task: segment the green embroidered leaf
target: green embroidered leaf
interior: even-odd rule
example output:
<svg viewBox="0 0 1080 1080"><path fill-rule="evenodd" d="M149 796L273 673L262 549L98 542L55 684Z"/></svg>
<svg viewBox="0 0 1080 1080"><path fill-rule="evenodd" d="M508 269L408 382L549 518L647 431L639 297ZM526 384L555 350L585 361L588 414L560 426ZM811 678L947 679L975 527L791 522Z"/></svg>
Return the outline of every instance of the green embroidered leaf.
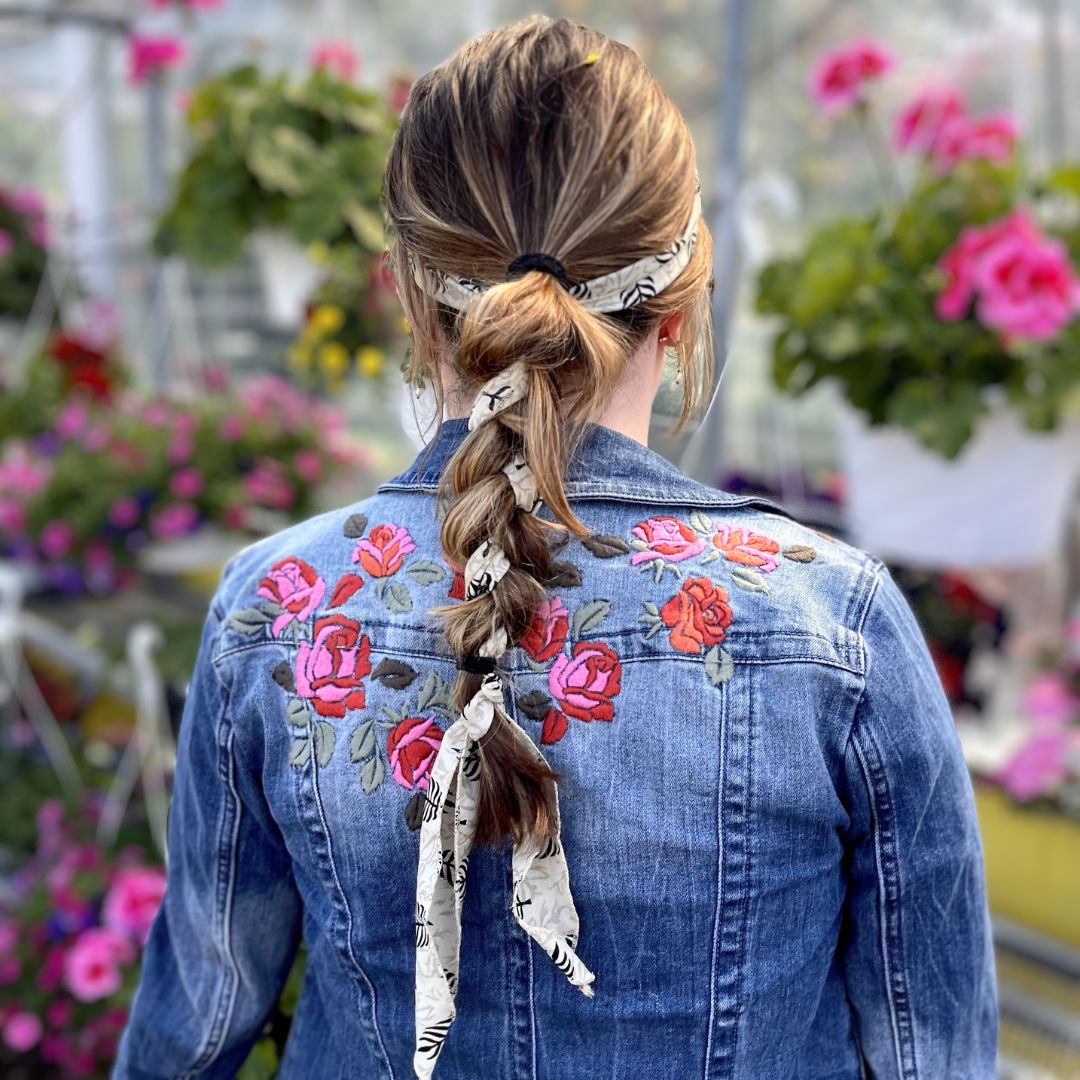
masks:
<svg viewBox="0 0 1080 1080"><path fill-rule="evenodd" d="M572 635L576 640L583 633L595 628L605 619L610 612L612 606L610 601L605 599L595 599L576 609L572 621Z"/></svg>
<svg viewBox="0 0 1080 1080"><path fill-rule="evenodd" d="M349 758L352 763L358 763L366 759L377 751L374 720L367 720L357 726L350 739Z"/></svg>
<svg viewBox="0 0 1080 1080"><path fill-rule="evenodd" d="M721 553L715 549L708 552L700 558L700 564L706 564L721 558Z"/></svg>
<svg viewBox="0 0 1080 1080"><path fill-rule="evenodd" d="M784 548L781 553L784 557L790 560L802 563L811 563L816 557L817 553L815 549L807 545L800 545L796 544Z"/></svg>
<svg viewBox="0 0 1080 1080"><path fill-rule="evenodd" d="M283 632L282 636L287 636L291 641L296 642L302 638L304 634L301 624L294 620L288 623Z"/></svg>
<svg viewBox="0 0 1080 1080"><path fill-rule="evenodd" d="M310 759L311 749L311 743L310 738L295 738L292 743L289 760L290 765L297 767L302 767L307 765Z"/></svg>
<svg viewBox="0 0 1080 1080"><path fill-rule="evenodd" d="M643 606L646 612L650 615L657 617L659 616L659 611L657 605L651 601L644 601Z"/></svg>
<svg viewBox="0 0 1080 1080"><path fill-rule="evenodd" d="M234 630L246 634L258 634L262 628L272 620L273 616L260 608L250 607L230 615L229 624Z"/></svg>
<svg viewBox="0 0 1080 1080"><path fill-rule="evenodd" d="M364 794L372 794L381 784L385 776L385 769L381 755L377 753L363 767L361 771L361 786Z"/></svg>
<svg viewBox="0 0 1080 1080"><path fill-rule="evenodd" d="M280 604L269 600L259 600L256 606L272 618L274 618L282 613L284 610Z"/></svg>
<svg viewBox="0 0 1080 1080"><path fill-rule="evenodd" d="M390 688L399 690L406 689L418 676L418 672L406 663L389 658L383 658L371 673L371 678Z"/></svg>
<svg viewBox="0 0 1080 1080"><path fill-rule="evenodd" d="M426 800L426 793L422 790L418 790L410 799L405 808L404 815L407 826L412 831L417 831L421 828Z"/></svg>
<svg viewBox="0 0 1080 1080"><path fill-rule="evenodd" d="M293 669L291 665L288 661L282 661L272 670L272 677L275 682L289 692L295 692L295 679Z"/></svg>
<svg viewBox="0 0 1080 1080"><path fill-rule="evenodd" d="M552 703L551 699L540 690L533 690L517 697L517 704L524 715L533 720L539 721L544 719Z"/></svg>
<svg viewBox="0 0 1080 1080"><path fill-rule="evenodd" d="M657 559L646 565L651 565L654 572L654 580L656 583L660 583L662 579L664 570L664 565L663 560Z"/></svg>
<svg viewBox="0 0 1080 1080"><path fill-rule="evenodd" d="M719 646L713 646L705 655L704 664L707 677L713 686L718 686L730 680L734 672L733 658L729 652Z"/></svg>
<svg viewBox="0 0 1080 1080"><path fill-rule="evenodd" d="M660 631L664 624L661 619L657 619L651 626L645 635L645 640L650 640L654 635Z"/></svg>
<svg viewBox="0 0 1080 1080"><path fill-rule="evenodd" d="M700 511L694 510L690 515L689 521L692 527L699 533L708 533L712 531L713 524L711 518Z"/></svg>
<svg viewBox="0 0 1080 1080"><path fill-rule="evenodd" d="M648 544L639 538L635 537L629 541L629 546L637 550L648 550Z"/></svg>
<svg viewBox="0 0 1080 1080"><path fill-rule="evenodd" d="M329 763L336 745L336 733L332 725L325 721L318 721L315 726L314 733L314 738L316 757L319 766L324 767Z"/></svg>
<svg viewBox="0 0 1080 1080"><path fill-rule="evenodd" d="M583 545L596 557L605 559L630 552L630 546L623 540L617 536L600 534L592 534L582 540Z"/></svg>
<svg viewBox="0 0 1080 1080"><path fill-rule="evenodd" d="M423 712L429 708L438 706L449 707L450 703L450 690L438 673L432 670L426 678L418 694L417 703L417 712Z"/></svg>
<svg viewBox="0 0 1080 1080"><path fill-rule="evenodd" d="M524 656L527 666L534 672L539 673L545 672L547 669L547 664L537 661L527 654Z"/></svg>
<svg viewBox="0 0 1080 1080"><path fill-rule="evenodd" d="M396 726L403 718L404 713L399 713L387 705L381 704L380 711L389 719L391 726Z"/></svg>
<svg viewBox="0 0 1080 1080"><path fill-rule="evenodd" d="M577 587L582 584L582 578L579 570L572 563L560 563L555 574L547 583L549 588L562 588Z"/></svg>
<svg viewBox="0 0 1080 1080"><path fill-rule="evenodd" d="M443 567L431 560L419 560L412 563L406 570L406 574L420 585L425 586L441 581L445 578L446 572Z"/></svg>
<svg viewBox="0 0 1080 1080"><path fill-rule="evenodd" d="M398 613L411 611L413 607L413 602L407 587L398 581L387 586L385 601L386 605L391 612Z"/></svg>
<svg viewBox="0 0 1080 1080"><path fill-rule="evenodd" d="M344 523L343 531L346 538L355 539L362 537L367 528L368 520L366 515L362 513L357 513L350 516Z"/></svg>
<svg viewBox="0 0 1080 1080"><path fill-rule="evenodd" d="M650 625L657 623L662 622L661 618L658 614L654 614L649 612L646 612L638 616L638 621L640 621Z"/></svg>
<svg viewBox="0 0 1080 1080"><path fill-rule="evenodd" d="M286 718L289 723L298 727L307 727L311 718L311 714L306 703L302 698L294 697L289 700L286 709Z"/></svg>
<svg viewBox="0 0 1080 1080"><path fill-rule="evenodd" d="M747 591L763 593L769 593L769 586L763 575L741 567L737 567L731 571L731 579L736 586Z"/></svg>

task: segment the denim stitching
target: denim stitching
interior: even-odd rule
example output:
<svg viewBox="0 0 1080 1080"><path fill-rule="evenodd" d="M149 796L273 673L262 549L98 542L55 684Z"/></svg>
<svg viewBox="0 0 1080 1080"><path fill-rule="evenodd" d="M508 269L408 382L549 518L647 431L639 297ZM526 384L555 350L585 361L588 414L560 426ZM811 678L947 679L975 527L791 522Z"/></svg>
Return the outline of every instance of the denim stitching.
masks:
<svg viewBox="0 0 1080 1080"><path fill-rule="evenodd" d="M862 728L853 728L851 740L864 778L870 803L879 891L881 928L881 947L898 1070L903 1080L917 1080L913 1026L903 958L901 915L898 901L901 890L900 872L891 798L879 750L870 732L865 732L866 746L862 744Z"/></svg>
<svg viewBox="0 0 1080 1080"><path fill-rule="evenodd" d="M370 998L371 1024L386 1067L389 1080L394 1080L394 1071L382 1037L377 1018L375 988L366 972L357 960L352 940L353 920L351 908L346 897L337 871L330 834L326 821L319 785L319 769L316 755L313 748L310 758L312 773L312 789L325 842L330 869L339 898L344 908L346 917L346 938L348 955L355 972L367 987Z"/></svg>
<svg viewBox="0 0 1080 1080"><path fill-rule="evenodd" d="M716 803L717 871L717 891L712 944L710 955L710 998L704 1071L704 1080L710 1080L713 1036L716 1011L716 973L719 963L719 946L721 911L724 895L723 822L723 794L726 778L726 739L728 715L728 693L721 695L719 733L719 761Z"/></svg>

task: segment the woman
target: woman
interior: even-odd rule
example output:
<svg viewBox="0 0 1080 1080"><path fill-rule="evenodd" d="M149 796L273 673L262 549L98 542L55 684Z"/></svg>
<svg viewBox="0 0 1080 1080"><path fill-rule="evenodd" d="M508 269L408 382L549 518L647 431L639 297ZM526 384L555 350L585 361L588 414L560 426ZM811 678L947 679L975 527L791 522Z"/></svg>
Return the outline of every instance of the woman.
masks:
<svg viewBox="0 0 1080 1080"><path fill-rule="evenodd" d="M415 464L362 503L323 515L248 547L230 562L211 607L184 717L171 818L169 878L115 1076L232 1076L260 1032L303 938L307 968L281 1077L805 1077L990 1078L994 1072L995 988L979 846L970 787L946 703L912 615L880 562L788 519L776 506L698 485L644 445L667 353L677 357L686 418L706 385L711 242L700 212L693 147L683 120L632 51L579 24L536 17L480 37L416 83L387 165L386 192L394 271L413 335L412 375L436 387L450 416Z"/></svg>

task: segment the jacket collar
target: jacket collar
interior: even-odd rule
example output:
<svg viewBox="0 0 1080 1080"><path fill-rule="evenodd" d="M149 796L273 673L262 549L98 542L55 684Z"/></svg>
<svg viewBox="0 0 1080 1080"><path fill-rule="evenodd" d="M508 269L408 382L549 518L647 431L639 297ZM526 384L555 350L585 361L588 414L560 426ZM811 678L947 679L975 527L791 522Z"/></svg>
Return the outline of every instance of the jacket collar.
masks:
<svg viewBox="0 0 1080 1080"><path fill-rule="evenodd" d="M782 508L768 500L751 496L738 496L708 487L688 477L659 454L626 435L597 424L589 424L567 468L565 488L569 498L608 500L637 503L646 502L688 506L754 507L788 516ZM445 466L469 433L467 418L444 420L435 437L406 470L379 486L378 491L434 491Z"/></svg>

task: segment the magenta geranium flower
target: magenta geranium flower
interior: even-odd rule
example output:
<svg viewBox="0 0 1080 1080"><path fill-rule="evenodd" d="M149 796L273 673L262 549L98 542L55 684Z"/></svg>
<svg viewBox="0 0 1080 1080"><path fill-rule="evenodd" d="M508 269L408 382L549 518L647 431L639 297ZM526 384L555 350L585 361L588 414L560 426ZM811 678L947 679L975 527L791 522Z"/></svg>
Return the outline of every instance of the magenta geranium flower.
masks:
<svg viewBox="0 0 1080 1080"><path fill-rule="evenodd" d="M106 927L145 944L153 921L164 897L166 881L165 873L159 868L134 866L122 869L118 872L104 900L102 918Z"/></svg>
<svg viewBox="0 0 1080 1080"><path fill-rule="evenodd" d="M1017 139L1017 130L1015 122L1008 114L999 113L977 119L961 114L950 116L944 120L934 140L931 152L935 166L942 172L946 172L962 161L981 159L1003 164L1009 161L1014 155Z"/></svg>
<svg viewBox="0 0 1080 1080"><path fill-rule="evenodd" d="M170 36L154 36L138 34L132 34L128 40L128 57L129 77L131 82L138 84L160 71L178 65L186 57L186 48L180 39Z"/></svg>
<svg viewBox="0 0 1080 1080"><path fill-rule="evenodd" d="M997 779L1011 796L1020 801L1026 801L1051 793L1066 779L1067 771L1068 734L1064 731L1045 731L1035 734L1022 745L1018 751L998 774Z"/></svg>
<svg viewBox="0 0 1080 1080"><path fill-rule="evenodd" d="M65 984L75 998L85 1003L112 996L118 990L122 982L121 966L135 959L135 947L127 937L107 928L91 928L81 932L67 953L65 960Z"/></svg>
<svg viewBox="0 0 1080 1080"><path fill-rule="evenodd" d="M894 58L886 48L873 40L864 37L823 55L816 65L810 80L810 93L825 113L832 114L852 106L862 99L865 85L880 78L894 66Z"/></svg>
<svg viewBox="0 0 1080 1080"><path fill-rule="evenodd" d="M325 41L316 44L310 53L310 62L313 69L325 69L343 81L349 82L356 76L359 66L359 59L355 49L346 41Z"/></svg>
<svg viewBox="0 0 1080 1080"><path fill-rule="evenodd" d="M928 87L915 96L901 111L896 120L893 139L898 150L912 150L925 153L933 149L944 126L949 120L966 114L966 104L958 92L948 87Z"/></svg>

